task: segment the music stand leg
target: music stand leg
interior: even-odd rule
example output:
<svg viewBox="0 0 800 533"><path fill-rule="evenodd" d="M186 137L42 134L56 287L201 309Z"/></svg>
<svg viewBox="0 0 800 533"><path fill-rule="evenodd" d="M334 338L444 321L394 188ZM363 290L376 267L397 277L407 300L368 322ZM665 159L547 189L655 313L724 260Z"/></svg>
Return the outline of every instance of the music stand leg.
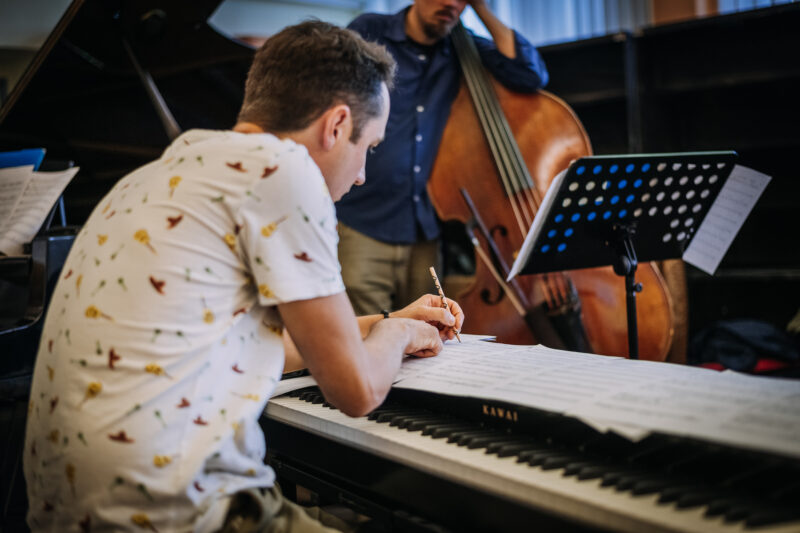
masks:
<svg viewBox="0 0 800 533"><path fill-rule="evenodd" d="M642 284L635 281L635 273L638 266L638 262L632 240L632 236L635 231L633 227L624 225L614 226L616 236L614 247L617 253L617 257L613 267L614 271L617 275L624 276L625 287L629 354L630 359L638 359L638 332L636 306L636 293L642 291Z"/></svg>

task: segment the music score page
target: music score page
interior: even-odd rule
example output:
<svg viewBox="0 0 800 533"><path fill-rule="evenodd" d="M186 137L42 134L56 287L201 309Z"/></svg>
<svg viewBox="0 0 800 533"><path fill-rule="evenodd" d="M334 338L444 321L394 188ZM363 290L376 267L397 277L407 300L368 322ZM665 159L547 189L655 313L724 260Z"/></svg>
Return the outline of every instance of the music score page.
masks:
<svg viewBox="0 0 800 533"><path fill-rule="evenodd" d="M800 457L800 381L750 376L728 371L722 372L686 366L556 350L541 346L517 346L483 342L474 337L467 338L463 344L448 342L440 355L426 359L407 359L394 387L507 402L556 412L578 418L601 431L611 430L635 440L653 432L696 438L796 457Z"/></svg>

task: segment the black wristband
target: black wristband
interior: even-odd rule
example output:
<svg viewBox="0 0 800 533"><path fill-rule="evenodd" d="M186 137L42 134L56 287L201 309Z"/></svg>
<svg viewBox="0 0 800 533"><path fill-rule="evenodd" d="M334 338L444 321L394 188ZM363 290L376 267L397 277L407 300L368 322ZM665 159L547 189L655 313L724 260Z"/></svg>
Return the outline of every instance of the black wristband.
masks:
<svg viewBox="0 0 800 533"><path fill-rule="evenodd" d="M386 310L381 310L382 315L383 313L383 318L385 319L389 318L389 316L390 312Z"/></svg>

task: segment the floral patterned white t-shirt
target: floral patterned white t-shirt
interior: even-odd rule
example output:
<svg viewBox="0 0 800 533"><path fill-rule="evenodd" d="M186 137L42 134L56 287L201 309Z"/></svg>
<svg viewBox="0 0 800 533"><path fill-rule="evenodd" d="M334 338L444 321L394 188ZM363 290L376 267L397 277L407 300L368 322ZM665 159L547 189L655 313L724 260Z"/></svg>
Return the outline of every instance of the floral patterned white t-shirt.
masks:
<svg viewBox="0 0 800 533"><path fill-rule="evenodd" d="M266 442L257 421L283 369L282 324L275 304L343 293L338 259L335 209L321 173L303 146L270 135L193 130L179 136L160 158L123 178L99 204L76 239L51 300L38 353L30 401L24 462L30 505L28 521L35 531L211 531L220 526L228 506L227 496L246 488L272 486L275 474L263 462Z"/></svg>

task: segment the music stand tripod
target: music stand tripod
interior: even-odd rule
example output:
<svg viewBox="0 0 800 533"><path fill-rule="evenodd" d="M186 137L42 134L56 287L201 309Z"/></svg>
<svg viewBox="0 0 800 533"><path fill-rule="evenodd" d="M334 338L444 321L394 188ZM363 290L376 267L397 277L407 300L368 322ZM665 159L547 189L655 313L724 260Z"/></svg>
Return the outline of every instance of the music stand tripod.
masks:
<svg viewBox="0 0 800 533"><path fill-rule="evenodd" d="M681 258L689 245L734 166L737 153L729 151L623 155L583 157L573 162L567 170L554 179L540 207L520 253L520 259L524 262L519 274L533 274L612 265L615 273L624 277L626 300L629 356L637 360L639 353L635 295L644 289L634 278L638 262Z"/></svg>

